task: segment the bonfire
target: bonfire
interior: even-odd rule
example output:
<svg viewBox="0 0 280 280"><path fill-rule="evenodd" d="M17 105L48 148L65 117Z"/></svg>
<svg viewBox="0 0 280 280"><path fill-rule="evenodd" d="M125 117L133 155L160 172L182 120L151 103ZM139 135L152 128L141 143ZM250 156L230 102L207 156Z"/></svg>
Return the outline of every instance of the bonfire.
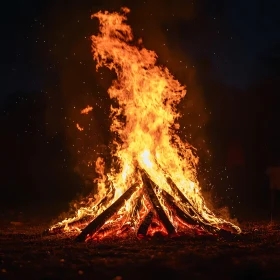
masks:
<svg viewBox="0 0 280 280"><path fill-rule="evenodd" d="M186 94L185 86L181 85L173 76L166 67L158 65L156 53L143 47L142 40L135 44L131 28L126 22L129 8L122 8L121 12L98 12L91 16L99 20L99 34L91 37L93 58L97 64L96 69L106 67L115 72L117 76L108 90L110 98L116 100L117 107L111 107L111 124L110 129L113 136L111 155L112 160L110 166L105 168L105 160L99 156L96 162L96 171L99 176L95 180L97 189L81 203L75 214L53 225L48 229L48 233L67 232L77 232L77 241L92 240L98 240L106 237L121 237L134 236L141 237L158 235L167 236L177 236L193 233L201 234L205 233L216 234L222 231L226 231L236 234L241 232L239 227L215 215L207 206L203 198L197 177L197 170L198 158L195 153L195 148L191 145L182 141L178 135L180 113L177 110L177 105ZM80 112L87 115L93 108L89 106ZM83 132L82 128L77 124L77 128Z"/></svg>

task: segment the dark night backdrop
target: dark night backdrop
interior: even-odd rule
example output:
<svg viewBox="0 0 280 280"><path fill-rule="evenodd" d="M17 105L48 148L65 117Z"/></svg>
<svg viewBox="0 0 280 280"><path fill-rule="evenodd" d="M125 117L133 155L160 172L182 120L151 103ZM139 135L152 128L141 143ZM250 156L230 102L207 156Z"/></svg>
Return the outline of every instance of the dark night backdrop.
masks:
<svg viewBox="0 0 280 280"><path fill-rule="evenodd" d="M179 106L183 115L181 136L195 145L201 158L200 173L203 190L210 194L216 207L229 206L231 215L241 219L254 216L269 217L270 207L269 182L265 172L268 166L279 164L280 156L278 123L280 119L280 112L278 103L280 66L280 22L278 13L280 6L278 1L250 0L124 1L71 1L21 1L6 2L1 18L1 130L1 207L14 211L28 211L53 215L67 208L67 204L79 194L87 192L91 187L92 168L87 167L87 161L95 159L99 153L107 154L110 139L108 113L110 101L106 93L113 75L107 71L95 72L95 66L91 57L89 35L97 33L97 22L89 19L91 14L101 9L116 10L125 5L132 9L127 20L132 26L136 38L142 37L147 48L155 50L159 55L159 61L168 67L181 82L187 85L188 92L187 97ZM94 107L92 114L82 117L78 112L88 104ZM86 126L85 134L79 133L75 127L76 121Z"/></svg>

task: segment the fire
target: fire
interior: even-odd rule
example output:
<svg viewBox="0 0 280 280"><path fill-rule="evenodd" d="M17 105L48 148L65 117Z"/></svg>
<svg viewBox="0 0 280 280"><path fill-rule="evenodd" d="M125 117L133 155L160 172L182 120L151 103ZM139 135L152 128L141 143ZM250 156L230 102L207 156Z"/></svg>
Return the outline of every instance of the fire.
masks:
<svg viewBox="0 0 280 280"><path fill-rule="evenodd" d="M99 20L99 34L91 36L93 57L97 64L96 68L107 67L117 74L117 78L108 90L110 97L118 102L118 107L111 107L111 131L116 137L113 143L115 147L111 152L113 165L105 175L105 161L100 157L96 162L96 171L99 177L95 179L97 186L97 191L93 198L83 201L73 217L64 220L52 226L50 230L61 229L65 231L80 231L96 218L96 224L100 223L100 228L95 227L95 233L87 234L86 238L101 238L113 233L118 236L125 236L130 232L141 231L147 221L148 227L144 233L151 236L156 232L160 232L164 235L185 233L191 230L216 232L222 229L237 233L241 232L239 227L216 216L206 205L201 193L196 170L198 159L193 152L194 148L188 143L184 143L176 133L179 128L177 121L180 116L176 106L186 94L186 89L173 76L167 68L157 64L157 56L155 52L133 44L133 34L130 26L126 23L128 8L123 8L121 13L98 12L91 16ZM86 114L91 111L93 107L88 106L80 112ZM101 223L100 219L107 215L108 219ZM112 209L116 209L113 214L108 214ZM123 204L119 203L123 198Z"/></svg>
<svg viewBox="0 0 280 280"><path fill-rule="evenodd" d="M88 105L87 106L87 107L81 110L81 114L87 114L93 110L93 107L92 107Z"/></svg>

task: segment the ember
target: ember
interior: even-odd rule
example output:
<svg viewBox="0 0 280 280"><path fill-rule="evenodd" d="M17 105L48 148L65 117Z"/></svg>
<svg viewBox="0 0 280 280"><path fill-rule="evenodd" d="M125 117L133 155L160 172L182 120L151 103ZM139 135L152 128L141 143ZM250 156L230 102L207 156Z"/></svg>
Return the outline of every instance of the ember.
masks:
<svg viewBox="0 0 280 280"><path fill-rule="evenodd" d="M83 128L77 123L76 126L79 131L83 131L85 129Z"/></svg>
<svg viewBox="0 0 280 280"><path fill-rule="evenodd" d="M87 107L81 110L81 114L87 114L93 110L93 107L92 107L88 105Z"/></svg>
<svg viewBox="0 0 280 280"><path fill-rule="evenodd" d="M133 40L132 30L125 22L129 8L123 8L121 13L98 12L91 17L96 18L100 21L99 34L91 37L93 57L97 64L97 68L104 66L116 72L117 78L108 91L110 97L118 102L118 107L111 107L111 131L115 138L113 142L114 148L111 152L112 162L109 172L105 172L105 161L99 157L96 163L96 172L100 175L97 179L97 192L92 200L92 195L84 200L74 216L57 223L50 228L49 232L64 232L74 231L79 233L77 240L101 239L106 236L112 236L123 237L132 235L143 236L152 236L156 233L166 236L179 235L195 232L199 234L208 232L214 234L224 230L234 233L241 233L239 227L216 216L206 205L201 193L196 171L198 160L194 153L195 149L188 143L184 143L175 132L180 128L177 122L180 115L177 111L176 106L185 95L187 90L172 75L167 68L157 65L157 56L155 52L132 44ZM86 114L93 109L89 106L80 113Z"/></svg>

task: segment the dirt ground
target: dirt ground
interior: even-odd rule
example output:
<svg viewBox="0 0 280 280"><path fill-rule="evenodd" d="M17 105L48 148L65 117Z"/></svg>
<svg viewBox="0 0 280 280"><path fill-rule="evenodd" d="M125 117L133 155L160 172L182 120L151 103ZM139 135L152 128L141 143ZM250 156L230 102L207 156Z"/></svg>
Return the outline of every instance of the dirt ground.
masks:
<svg viewBox="0 0 280 280"><path fill-rule="evenodd" d="M0 279L113 279L117 280L126 279L280 279L280 223L258 222L248 222L241 224L243 232L240 236L234 236L215 237L211 236L142 240L133 239L125 240L110 240L99 242L76 243L73 236L60 235L54 236L41 236L42 231L47 227L48 221L28 220L17 221L10 219L1 222L0 235Z"/></svg>

